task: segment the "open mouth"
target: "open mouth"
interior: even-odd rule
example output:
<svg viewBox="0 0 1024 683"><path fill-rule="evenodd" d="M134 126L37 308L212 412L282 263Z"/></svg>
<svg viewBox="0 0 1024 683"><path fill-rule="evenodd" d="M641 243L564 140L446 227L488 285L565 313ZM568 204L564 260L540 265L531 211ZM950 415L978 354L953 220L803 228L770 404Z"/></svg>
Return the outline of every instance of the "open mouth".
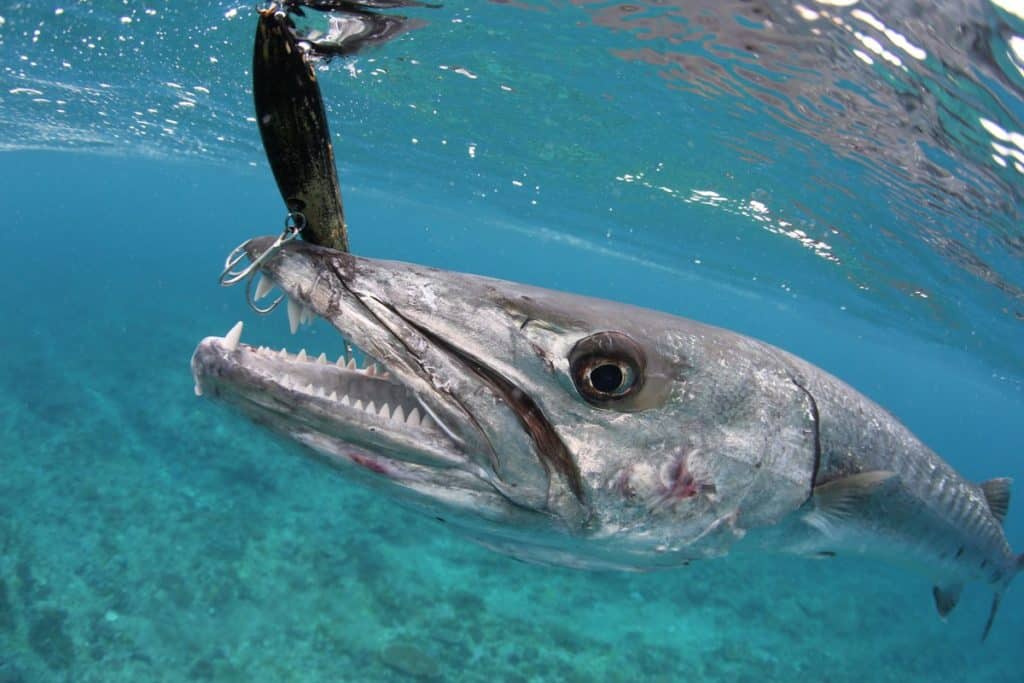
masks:
<svg viewBox="0 0 1024 683"><path fill-rule="evenodd" d="M240 320L223 338L208 338L207 343L218 343L226 354L235 354L236 360L262 379L277 385L284 391L310 401L321 401L371 422L392 423L405 428L441 433L441 429L414 394L390 375L381 365L349 344L336 360L329 360L324 352L314 357L302 349L293 355L286 348L276 349L264 346L254 346L240 342L243 324ZM198 379L195 388L197 397L203 395L202 383Z"/></svg>
<svg viewBox="0 0 1024 683"><path fill-rule="evenodd" d="M211 393L239 406L256 420L272 426L279 424L299 440L330 440L366 450L356 458L353 448L346 449L347 458L377 472L399 477L410 474L404 465L416 463L431 466L461 464L466 461L459 451L459 438L438 419L424 399L395 376L383 364L344 336L341 353L329 358L325 352L314 354L302 349L297 352L242 343L243 324L240 320L222 337L206 337L197 348L192 361L196 395ZM311 308L282 293L290 329L293 334L319 317ZM256 288L255 301L266 299L277 284L264 272ZM392 466L385 467L384 463L396 463L401 471Z"/></svg>
<svg viewBox="0 0 1024 683"><path fill-rule="evenodd" d="M224 337L207 339L208 343L218 343L226 354L235 354L238 362L251 370L256 376L279 386L282 390L311 401L323 401L340 410L345 410L370 421L402 425L406 428L440 432L437 422L431 417L415 394L398 382L376 361L350 343L345 343L345 350L332 361L323 352L314 357L303 349L293 354L285 348L275 349L264 346L254 346L240 342L244 324L240 320ZM204 393L198 379L195 388L197 397Z"/></svg>

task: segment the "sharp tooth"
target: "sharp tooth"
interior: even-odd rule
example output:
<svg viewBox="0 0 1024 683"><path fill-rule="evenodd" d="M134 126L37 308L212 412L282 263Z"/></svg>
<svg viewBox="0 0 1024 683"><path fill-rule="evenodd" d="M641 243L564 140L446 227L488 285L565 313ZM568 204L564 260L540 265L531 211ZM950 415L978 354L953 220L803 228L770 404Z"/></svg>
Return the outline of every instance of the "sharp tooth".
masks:
<svg viewBox="0 0 1024 683"><path fill-rule="evenodd" d="M365 374L369 376L373 376L377 374L377 368L375 363L367 363L365 367Z"/></svg>
<svg viewBox="0 0 1024 683"><path fill-rule="evenodd" d="M413 407L409 412L406 418L406 423L412 426L419 426L421 423L421 417L419 409L417 407Z"/></svg>
<svg viewBox="0 0 1024 683"><path fill-rule="evenodd" d="M306 361L307 357L306 352L304 348L302 348L298 354L297 353L296 359L300 361Z"/></svg>
<svg viewBox="0 0 1024 683"><path fill-rule="evenodd" d="M228 351L236 351L241 335L243 329L243 325L242 321L239 321L231 328L224 338L224 345Z"/></svg>
<svg viewBox="0 0 1024 683"><path fill-rule="evenodd" d="M385 419L390 419L391 415L390 414L390 407L387 403L383 403L377 413L378 416Z"/></svg>
<svg viewBox="0 0 1024 683"><path fill-rule="evenodd" d="M326 393L323 387L317 387L316 389L316 393L318 397L325 398L327 397Z"/></svg>
<svg viewBox="0 0 1024 683"><path fill-rule="evenodd" d="M320 363L325 364L327 363L327 358L325 353L321 353L316 360Z"/></svg>
<svg viewBox="0 0 1024 683"><path fill-rule="evenodd" d="M257 286L254 298L258 301L264 298L272 289L275 283L268 277L262 274L260 280Z"/></svg>
<svg viewBox="0 0 1024 683"><path fill-rule="evenodd" d="M281 359L287 359L288 355L286 348L282 348L278 353L277 356Z"/></svg>
<svg viewBox="0 0 1024 683"><path fill-rule="evenodd" d="M356 362L354 358L350 358L347 362L346 365L346 369L357 369L357 366Z"/></svg>
<svg viewBox="0 0 1024 683"><path fill-rule="evenodd" d="M405 416L403 408L401 405L397 405L392 414L391 419L401 422L405 422Z"/></svg>
<svg viewBox="0 0 1024 683"><path fill-rule="evenodd" d="M372 414L376 414L376 407L375 402L371 400L365 406L364 410Z"/></svg>
<svg viewBox="0 0 1024 683"><path fill-rule="evenodd" d="M351 406L351 402L350 397L346 394L341 397L340 401L341 405L346 406Z"/></svg>
<svg viewBox="0 0 1024 683"><path fill-rule="evenodd" d="M308 383L305 389L306 394L307 393L312 394L314 393L314 387L312 383Z"/></svg>
<svg viewBox="0 0 1024 683"><path fill-rule="evenodd" d="M338 396L336 391L332 391L328 397L330 400L334 401L338 401Z"/></svg>
<svg viewBox="0 0 1024 683"><path fill-rule="evenodd" d="M346 360L344 356L345 355L340 355L337 360L336 362L336 366L340 368L345 368L346 364Z"/></svg>
<svg viewBox="0 0 1024 683"><path fill-rule="evenodd" d="M302 305L288 298L287 303L287 308L290 330L291 334L295 334L301 323Z"/></svg>
<svg viewBox="0 0 1024 683"><path fill-rule="evenodd" d="M353 405L354 408L358 410L362 410L364 407L363 403L361 399L357 399Z"/></svg>
<svg viewBox="0 0 1024 683"><path fill-rule="evenodd" d="M194 386L194 392L197 397L203 396L203 392L201 387L197 382Z"/></svg>
<svg viewBox="0 0 1024 683"><path fill-rule="evenodd" d="M315 314L312 309L307 307L303 307L302 314L302 322L311 325L315 319Z"/></svg>

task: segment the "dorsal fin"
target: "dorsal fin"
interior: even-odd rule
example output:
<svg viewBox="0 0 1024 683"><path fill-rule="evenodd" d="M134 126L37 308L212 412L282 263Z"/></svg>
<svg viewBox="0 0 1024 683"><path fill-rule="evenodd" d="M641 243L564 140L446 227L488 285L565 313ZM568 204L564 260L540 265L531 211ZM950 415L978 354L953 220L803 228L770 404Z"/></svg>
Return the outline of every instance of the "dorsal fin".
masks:
<svg viewBox="0 0 1024 683"><path fill-rule="evenodd" d="M1010 500L1010 488L1012 481L1010 478L996 478L981 483L980 487L984 495L989 508L994 517L1002 524L1007 514Z"/></svg>

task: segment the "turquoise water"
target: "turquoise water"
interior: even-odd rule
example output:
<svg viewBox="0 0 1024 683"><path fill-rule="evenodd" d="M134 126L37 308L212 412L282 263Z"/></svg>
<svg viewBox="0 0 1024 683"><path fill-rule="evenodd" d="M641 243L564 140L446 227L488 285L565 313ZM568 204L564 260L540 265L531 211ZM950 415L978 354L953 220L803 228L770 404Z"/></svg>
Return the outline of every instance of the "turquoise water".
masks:
<svg viewBox="0 0 1024 683"><path fill-rule="evenodd" d="M857 559L729 558L653 574L594 573L527 565L490 552L326 470L229 410L193 395L188 360L197 341L245 319L247 340L332 351L338 338L322 323L291 337L283 313L257 319L238 290L216 286L223 258L240 240L278 231L284 213L258 143L247 87L252 7L229 3L177 3L173 9L130 3L21 4L0 8L0 205L5 243L0 259L7 294L0 313L0 681L285 680L642 680L1019 681L1024 587L1011 585L987 643L978 642L991 595L972 585L945 624L936 617L928 578ZM969 479L1024 475L1024 296L1022 206L1024 137L1024 24L1008 2L951 4L925 21L867 2L844 8L774 3L618 5L587 3L464 4L416 13L430 24L352 62L335 61L322 74L355 252L496 276L653 307L743 332L784 347L834 373L888 408ZM1005 526L1012 546L1024 551L1024 506L1016 504Z"/></svg>

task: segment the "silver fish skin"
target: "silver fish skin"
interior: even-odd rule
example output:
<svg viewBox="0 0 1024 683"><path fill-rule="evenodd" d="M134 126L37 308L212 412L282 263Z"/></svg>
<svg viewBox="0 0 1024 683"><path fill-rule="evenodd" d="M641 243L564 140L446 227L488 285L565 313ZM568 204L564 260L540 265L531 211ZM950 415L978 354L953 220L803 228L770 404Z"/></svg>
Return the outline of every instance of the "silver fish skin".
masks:
<svg viewBox="0 0 1024 683"><path fill-rule="evenodd" d="M226 337L207 337L197 347L191 363L198 393L233 404L256 421L308 448L307 452L384 493L445 521L488 547L526 560L585 568L643 570L676 566L733 552L785 552L809 556L868 555L915 568L933 579L936 607L944 617L955 605L964 581L983 580L996 592L986 634L1002 593L1023 564L1011 550L1001 525L1009 500L1009 480L999 479L980 485L967 481L886 411L837 378L784 351L743 335L652 310L473 275L359 257L296 240L261 263L262 276L287 295L290 321L323 318L368 360L363 368L345 352L335 363L239 343L240 328ZM252 258L263 252L273 238L257 238L246 246Z"/></svg>

